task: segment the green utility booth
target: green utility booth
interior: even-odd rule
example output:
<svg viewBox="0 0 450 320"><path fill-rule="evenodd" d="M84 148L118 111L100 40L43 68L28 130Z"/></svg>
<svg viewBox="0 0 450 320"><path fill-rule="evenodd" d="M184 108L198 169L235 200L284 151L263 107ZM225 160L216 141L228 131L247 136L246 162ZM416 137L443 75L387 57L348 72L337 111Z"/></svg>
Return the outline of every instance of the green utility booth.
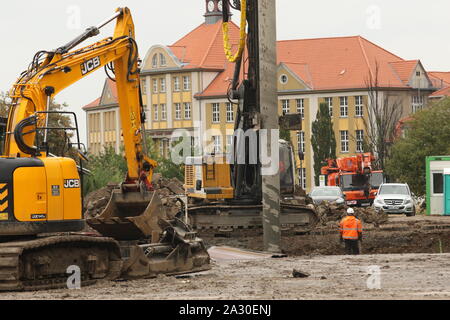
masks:
<svg viewBox="0 0 450 320"><path fill-rule="evenodd" d="M450 215L450 156L432 156L426 158L426 176L427 184L426 188L427 194L427 215Z"/></svg>

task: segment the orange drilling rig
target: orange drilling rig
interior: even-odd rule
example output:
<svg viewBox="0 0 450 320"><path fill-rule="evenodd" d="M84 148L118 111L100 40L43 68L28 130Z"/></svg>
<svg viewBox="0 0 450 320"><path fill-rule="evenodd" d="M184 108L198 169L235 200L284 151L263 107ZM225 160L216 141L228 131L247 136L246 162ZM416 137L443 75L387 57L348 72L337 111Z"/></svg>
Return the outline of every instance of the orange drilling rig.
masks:
<svg viewBox="0 0 450 320"><path fill-rule="evenodd" d="M321 168L321 174L326 176L326 182L328 186L339 186L342 190L345 196L346 204L350 206L368 206L372 205L379 187L385 178L382 170L374 170L372 165L375 160L374 154L369 153L365 153L349 157L327 160L328 165Z"/></svg>

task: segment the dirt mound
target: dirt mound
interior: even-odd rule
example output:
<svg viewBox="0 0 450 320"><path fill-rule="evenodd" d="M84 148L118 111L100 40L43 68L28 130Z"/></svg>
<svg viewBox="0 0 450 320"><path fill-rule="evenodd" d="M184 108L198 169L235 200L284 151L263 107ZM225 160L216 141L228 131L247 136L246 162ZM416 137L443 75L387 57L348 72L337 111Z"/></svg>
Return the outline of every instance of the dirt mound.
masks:
<svg viewBox="0 0 450 320"><path fill-rule="evenodd" d="M175 178L169 179L165 179L159 174L155 174L152 183L155 191L159 196L166 210L168 217L172 218L180 211L183 206L182 200L178 199L177 196L183 196L185 193L182 182ZM84 200L85 216L87 219L95 217L101 214L106 207L110 199L113 190L119 188L119 186L115 184L109 184L108 186L99 190L93 192L86 196Z"/></svg>
<svg viewBox="0 0 450 320"><path fill-rule="evenodd" d="M325 201L315 207L321 225L328 225L340 222L341 219L346 216L346 212L348 208L346 205L342 204L330 203ZM388 222L388 216L384 211L376 212L371 206L366 208L354 208L356 216L360 219L365 223L372 224L377 227Z"/></svg>

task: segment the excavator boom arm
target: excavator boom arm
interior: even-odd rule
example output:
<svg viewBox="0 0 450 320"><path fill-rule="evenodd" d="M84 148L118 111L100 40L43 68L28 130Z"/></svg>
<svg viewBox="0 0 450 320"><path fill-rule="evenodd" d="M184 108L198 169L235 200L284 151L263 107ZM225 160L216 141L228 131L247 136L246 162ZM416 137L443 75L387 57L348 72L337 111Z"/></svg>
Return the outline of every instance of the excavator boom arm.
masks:
<svg viewBox="0 0 450 320"><path fill-rule="evenodd" d="M13 102L10 111L7 128L8 132L5 143L5 156L14 157L31 157L37 154L30 154L30 150L34 150L35 131L28 134L16 133L23 137L23 141L27 148L17 142L14 133L21 121L34 116L41 111L48 111L50 99L63 90L94 72L105 66L113 64L116 78L121 120L125 149L125 155L128 167L128 180L134 182L138 180L144 167L153 168L157 166L156 162L148 158L144 153L144 114L141 101L138 65L138 49L135 41L134 25L129 8L122 8L117 11L113 18L118 20L113 38L108 38L86 47L72 51L67 51L90 37L98 34L98 28L103 26L106 22L98 27L89 28L84 34L54 52L48 52L43 62L23 75L13 87L10 93ZM45 124L47 116L44 112L38 116L38 123Z"/></svg>

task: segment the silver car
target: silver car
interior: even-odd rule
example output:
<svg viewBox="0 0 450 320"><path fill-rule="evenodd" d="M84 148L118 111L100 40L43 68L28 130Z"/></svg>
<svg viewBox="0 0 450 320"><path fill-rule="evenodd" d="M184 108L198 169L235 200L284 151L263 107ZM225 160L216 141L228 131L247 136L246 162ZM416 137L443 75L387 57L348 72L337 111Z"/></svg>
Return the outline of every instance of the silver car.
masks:
<svg viewBox="0 0 450 320"><path fill-rule="evenodd" d="M345 201L345 197L342 191L339 187L333 187L330 186L326 187L315 187L309 195L312 199L315 205L318 205L324 201L327 201L331 203L343 204Z"/></svg>
<svg viewBox="0 0 450 320"><path fill-rule="evenodd" d="M391 183L385 183L380 186L373 205L376 211L382 210L387 213L392 214L405 214L408 216L415 216L416 212L415 207L415 203L411 192L407 184Z"/></svg>

